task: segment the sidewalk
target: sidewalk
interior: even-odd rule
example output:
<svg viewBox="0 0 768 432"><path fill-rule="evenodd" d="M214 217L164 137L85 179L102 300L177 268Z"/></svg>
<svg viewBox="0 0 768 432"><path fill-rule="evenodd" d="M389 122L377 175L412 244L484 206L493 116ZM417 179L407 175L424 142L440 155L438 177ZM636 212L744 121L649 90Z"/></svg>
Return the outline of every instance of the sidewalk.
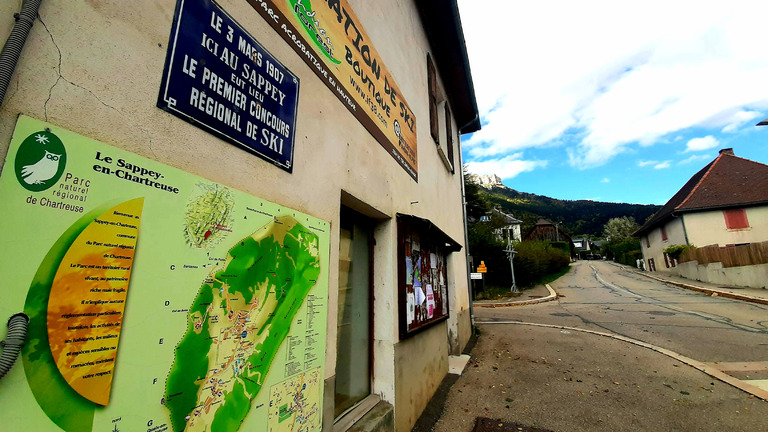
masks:
<svg viewBox="0 0 768 432"><path fill-rule="evenodd" d="M451 375L441 401L433 406L433 422L418 422L413 432L512 432L529 431L582 432L608 432L638 430L687 431L764 431L768 407L766 402L665 354L615 338L561 328L534 326L511 322L487 322L479 325L481 334L462 375Z"/></svg>
<svg viewBox="0 0 768 432"><path fill-rule="evenodd" d="M555 300L557 295L548 284L544 285L538 285L533 288L525 290L518 296L514 296L511 294L500 299L490 300L477 300L473 302L473 307L498 307L517 306L535 304Z"/></svg>
<svg viewBox="0 0 768 432"><path fill-rule="evenodd" d="M695 280L688 279L663 272L647 272L636 269L629 266L622 266L622 267L641 275L661 282L671 284L679 287L704 293L713 296L718 296L755 303L768 305L768 289L725 286L720 286Z"/></svg>

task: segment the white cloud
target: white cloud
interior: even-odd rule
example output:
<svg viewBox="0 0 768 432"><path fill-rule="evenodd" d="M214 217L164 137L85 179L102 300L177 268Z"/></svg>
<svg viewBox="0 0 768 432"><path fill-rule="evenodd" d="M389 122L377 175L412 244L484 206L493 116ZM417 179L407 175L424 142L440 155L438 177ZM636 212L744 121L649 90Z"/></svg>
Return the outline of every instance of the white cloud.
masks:
<svg viewBox="0 0 768 432"><path fill-rule="evenodd" d="M659 163L659 161L653 160L641 160L636 164L640 167L643 167L651 165L654 165Z"/></svg>
<svg viewBox="0 0 768 432"><path fill-rule="evenodd" d="M671 165L671 161L667 160L669 161L666 161L659 163L652 168L656 169L665 169L670 167Z"/></svg>
<svg viewBox="0 0 768 432"><path fill-rule="evenodd" d="M544 160L523 160L519 158L523 155L518 153L500 159L477 162L473 162L467 163L467 171L478 175L495 174L504 179L510 179L521 173L532 171L537 168L547 167L548 161Z"/></svg>
<svg viewBox="0 0 768 432"><path fill-rule="evenodd" d="M608 178L603 178L601 181L601 183L610 183L611 180Z"/></svg>
<svg viewBox="0 0 768 432"><path fill-rule="evenodd" d="M731 117L722 119L729 123L723 128L721 132L725 133L734 132L739 128L743 126L748 123L750 123L748 126L753 126L751 123L754 120L763 116L762 112L743 110L739 110L731 115Z"/></svg>
<svg viewBox="0 0 768 432"><path fill-rule="evenodd" d="M688 164L689 163L699 161L710 160L714 159L713 157L707 154L704 154L700 155L693 155L689 157L678 162L678 165Z"/></svg>
<svg viewBox="0 0 768 432"><path fill-rule="evenodd" d="M694 138L688 141L686 147L685 152L698 151L707 150L718 146L720 141L711 135L699 138Z"/></svg>
<svg viewBox="0 0 768 432"><path fill-rule="evenodd" d="M764 27L764 17L768 15L768 2L756 0L701 4L692 0L668 1L652 0L642 8L631 8L633 20L613 19L629 12L627 3L604 0L527 2L459 0L478 104L485 127L465 141L464 145L470 157L500 156L532 147L565 145L570 164L582 168L600 166L618 155L639 146L653 145L660 138L696 127L733 132L768 110L768 94L759 91L768 75L768 56L763 55L763 41L755 36L755 29ZM673 144L682 150L684 140Z"/></svg>

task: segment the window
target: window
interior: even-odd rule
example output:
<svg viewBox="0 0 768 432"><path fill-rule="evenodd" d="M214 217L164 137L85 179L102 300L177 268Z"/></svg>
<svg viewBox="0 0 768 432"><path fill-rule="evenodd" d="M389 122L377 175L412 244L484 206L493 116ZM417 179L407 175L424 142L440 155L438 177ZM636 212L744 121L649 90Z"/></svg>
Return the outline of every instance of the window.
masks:
<svg viewBox="0 0 768 432"><path fill-rule="evenodd" d="M445 94L438 84L437 73L431 56L428 53L427 58L428 86L428 98L430 117L430 133L436 145L439 155L450 172L455 175L454 160L454 135L452 121L453 118L450 107L446 99Z"/></svg>
<svg viewBox="0 0 768 432"><path fill-rule="evenodd" d="M372 352L372 271L372 224L366 217L342 207L340 226L338 309L337 332L337 361L336 366L334 415L337 417L369 395L371 390Z"/></svg>
<svg viewBox="0 0 768 432"><path fill-rule="evenodd" d="M668 239L667 233L664 225L663 227L662 225L661 230L662 241L667 241Z"/></svg>
<svg viewBox="0 0 768 432"><path fill-rule="evenodd" d="M745 229L749 228L749 224L746 213L746 209L731 209L723 211L725 221L727 229Z"/></svg>
<svg viewBox="0 0 768 432"><path fill-rule="evenodd" d="M646 242L646 248L650 248L650 242L648 234L645 238Z"/></svg>
<svg viewBox="0 0 768 432"><path fill-rule="evenodd" d="M450 171L454 174L454 157L453 142L452 119L452 115L448 103L445 103L444 109L446 130L446 138L445 145L447 153L448 164L450 167Z"/></svg>
<svg viewBox="0 0 768 432"><path fill-rule="evenodd" d="M428 53L427 58L428 84L429 98L430 128L431 135L437 144L439 141L439 125L437 104L438 102L438 94L436 70L430 55Z"/></svg>

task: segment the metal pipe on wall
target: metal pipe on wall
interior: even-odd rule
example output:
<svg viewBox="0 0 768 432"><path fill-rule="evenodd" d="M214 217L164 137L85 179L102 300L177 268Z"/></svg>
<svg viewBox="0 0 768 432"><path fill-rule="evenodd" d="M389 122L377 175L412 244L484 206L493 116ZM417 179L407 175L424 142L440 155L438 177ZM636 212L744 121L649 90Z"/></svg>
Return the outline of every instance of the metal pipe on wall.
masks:
<svg viewBox="0 0 768 432"><path fill-rule="evenodd" d="M2 342L3 349L0 355L0 379L2 379L11 368L15 362L20 352L26 337L29 319L25 313L19 313L12 316L8 321L8 330L7 339Z"/></svg>
<svg viewBox="0 0 768 432"><path fill-rule="evenodd" d="M4 98L20 56L30 31L37 16L42 0L24 0L21 7L21 11L13 16L16 21L0 54L0 106Z"/></svg>

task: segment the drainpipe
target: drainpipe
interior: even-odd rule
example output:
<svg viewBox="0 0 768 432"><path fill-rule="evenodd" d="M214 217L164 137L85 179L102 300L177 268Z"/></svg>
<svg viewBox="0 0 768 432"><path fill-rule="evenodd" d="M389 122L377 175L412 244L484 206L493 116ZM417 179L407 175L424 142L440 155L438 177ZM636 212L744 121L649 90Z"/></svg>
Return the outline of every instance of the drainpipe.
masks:
<svg viewBox="0 0 768 432"><path fill-rule="evenodd" d="M42 0L24 0L22 4L20 13L14 14L15 23L11 32L0 54L0 104L2 104L8 87L29 33L37 16Z"/></svg>
<svg viewBox="0 0 768 432"><path fill-rule="evenodd" d="M461 171L461 188L462 206L464 230L465 250L467 272L467 276L470 319L470 325L474 327L473 296L471 273L472 270L469 258L468 227L467 220L467 205L465 192L463 159L461 151L460 138L459 134L459 141L458 152ZM475 332L472 327L471 332Z"/></svg>
<svg viewBox="0 0 768 432"><path fill-rule="evenodd" d="M0 106L3 101L26 40L37 16L42 0L24 0L19 13L14 14L15 23L0 54ZM0 355L0 378L4 377L16 361L26 336L29 319L25 314L19 313L9 317L8 326L7 340L0 342L3 349Z"/></svg>
<svg viewBox="0 0 768 432"><path fill-rule="evenodd" d="M8 321L8 325L7 340L0 342L3 349L0 355L0 380L9 371L15 362L20 352L26 337L29 319L24 313L19 313L12 316Z"/></svg>
<svg viewBox="0 0 768 432"><path fill-rule="evenodd" d="M680 218L684 233L684 237L686 245L690 245L684 220L684 217L677 216L673 211L671 214L673 217L674 218Z"/></svg>

